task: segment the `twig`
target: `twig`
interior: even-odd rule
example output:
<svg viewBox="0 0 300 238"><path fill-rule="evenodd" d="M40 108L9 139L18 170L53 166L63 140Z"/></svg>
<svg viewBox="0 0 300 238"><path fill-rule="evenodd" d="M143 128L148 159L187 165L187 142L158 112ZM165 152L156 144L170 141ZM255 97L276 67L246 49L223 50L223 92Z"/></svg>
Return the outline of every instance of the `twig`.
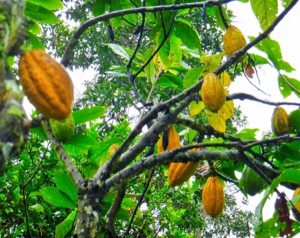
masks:
<svg viewBox="0 0 300 238"><path fill-rule="evenodd" d="M173 11L182 9L186 9L206 6L207 7L211 7L216 6L220 3L225 4L235 0L228 0L220 1L208 0L210 1L202 2L188 3L180 5L180 4L156 6L146 7L142 7L111 12L94 18L85 22L76 30L68 44L61 61L61 64L68 67L70 61L70 57L73 50L79 39L84 32L90 27L102 21L107 21L110 19L130 14L143 13L150 12L154 13L158 11Z"/></svg>
<svg viewBox="0 0 300 238"><path fill-rule="evenodd" d="M245 93L237 93L229 95L226 96L226 100L233 100L237 99L241 100L245 100L245 99L258 102L269 105L277 106L282 105L287 105L300 106L300 103L290 102L273 102L266 100L260 99L249 94Z"/></svg>
<svg viewBox="0 0 300 238"><path fill-rule="evenodd" d="M238 186L239 183L238 180L234 180L230 178L227 177L216 170L214 172L221 178L224 180L234 184Z"/></svg>
<svg viewBox="0 0 300 238"><path fill-rule="evenodd" d="M222 5L220 4L218 4L218 8L220 15L222 21L226 29L229 27L227 21L224 16L222 8Z"/></svg>
<svg viewBox="0 0 300 238"><path fill-rule="evenodd" d="M119 188L113 204L106 216L106 217L108 221L107 222L108 229L112 238L116 238L118 237L115 230L114 223L115 218L121 206L121 204L126 193L126 191L127 183L122 183Z"/></svg>
<svg viewBox="0 0 300 238"><path fill-rule="evenodd" d="M248 149L247 151L252 154L255 158L258 158L265 162L269 164L273 169L277 170L280 169L276 166L270 161L262 155L257 153L251 149Z"/></svg>
<svg viewBox="0 0 300 238"><path fill-rule="evenodd" d="M38 164L35 170L32 175L28 180L29 181L25 182L22 186L23 200L24 211L26 219L27 235L27 237L31 237L31 233L29 223L28 209L27 206L26 195L25 190L26 186L30 183L37 173L45 157L48 150L48 148L49 144L48 144L45 151L44 151L43 155Z"/></svg>
<svg viewBox="0 0 300 238"><path fill-rule="evenodd" d="M254 84L253 84L249 78L247 76L244 71L244 70L243 68L243 73L248 82L259 91L268 96L272 96L268 94L259 88Z"/></svg>
<svg viewBox="0 0 300 238"><path fill-rule="evenodd" d="M137 204L133 212L128 226L127 229L123 235L123 237L124 237L129 234L133 221L138 209L140 206L143 200L144 196L146 193L151 181L155 171L155 166L152 170L149 178L141 196L139 199Z"/></svg>

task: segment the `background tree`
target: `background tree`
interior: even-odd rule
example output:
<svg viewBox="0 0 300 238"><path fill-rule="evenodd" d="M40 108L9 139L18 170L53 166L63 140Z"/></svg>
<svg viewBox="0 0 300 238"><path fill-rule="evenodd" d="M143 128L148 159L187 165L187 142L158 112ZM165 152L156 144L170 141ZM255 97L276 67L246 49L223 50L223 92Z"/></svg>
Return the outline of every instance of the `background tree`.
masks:
<svg viewBox="0 0 300 238"><path fill-rule="evenodd" d="M271 102L242 93L230 94L229 86L224 106L216 113L209 112L202 103L201 90L204 75L208 73L218 74L223 85L227 88L233 79L244 72L245 78L257 73L253 65L271 64L277 69L280 91L285 98L293 92L299 96L299 83L281 72L290 72L294 69L282 59L279 43L270 37L270 33L298 1L282 1L285 10L278 14L278 1L251 1L252 8L261 25L263 33L256 37L251 37L251 42L227 59L223 50L223 34L231 23L233 13L225 9L229 1L210 1L206 2L169 0L125 1L111 0L81 1L35 0L3 2L3 21L1 75L1 89L5 97L1 98L1 162L5 164L1 171L0 234L4 237L135 237L223 237L233 233L240 238L254 233L258 237L293 235L299 232L299 222L289 219L289 209L297 213L289 199L276 188L280 184L293 189L299 185L298 156L299 110L293 111L290 116L293 127L291 133L277 137L271 133L261 140L255 138L256 130L245 128L238 133L237 126L246 128L246 121L239 109L234 107L233 101L237 99L254 101L272 106L287 105L300 105L296 102ZM22 122L24 116L18 87L9 87L12 83L17 85L16 74L13 63L18 61L16 56L32 49L43 49L54 56L61 58L61 64L70 69L93 69L96 73L94 81L86 83L86 91L74 104L73 116L76 124L76 132L67 143L61 143L55 138L51 130L48 119L36 112L32 115L30 132L27 133L28 121ZM255 221L252 214L238 207L236 199L232 194L240 190L248 197L243 186L236 176L236 172L242 172L246 164L266 181L265 194L255 213ZM210 176L218 176L225 188L225 210L217 219L209 218L203 209L201 199L203 187ZM167 163L201 161L193 179L177 187L169 187ZM158 154L156 143L162 137L168 126L173 125L179 133L182 147ZM279 195L273 218L263 222L262 210L267 198L275 191ZM243 63L235 63L253 46L266 54L267 58L249 53ZM24 139L28 133L28 142L24 145ZM202 151L190 151L199 147ZM27 19L23 18L23 9ZM10 42L6 39L16 39Z"/></svg>

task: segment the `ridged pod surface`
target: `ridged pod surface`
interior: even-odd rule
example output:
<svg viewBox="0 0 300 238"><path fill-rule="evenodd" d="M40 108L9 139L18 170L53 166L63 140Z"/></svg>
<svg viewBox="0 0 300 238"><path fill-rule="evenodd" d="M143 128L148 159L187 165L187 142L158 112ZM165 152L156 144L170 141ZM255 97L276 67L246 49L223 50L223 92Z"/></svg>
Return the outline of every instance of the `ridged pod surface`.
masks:
<svg viewBox="0 0 300 238"><path fill-rule="evenodd" d="M222 213L223 210L225 205L225 201L223 188L218 178L216 177L209 177L204 187L202 194L202 201L204 209L208 215L212 217L213 218L215 218Z"/></svg>
<svg viewBox="0 0 300 238"><path fill-rule="evenodd" d="M249 195L253 196L260 192L264 187L266 183L255 171L250 168L251 167L246 166L242 173L242 184L245 190Z"/></svg>
<svg viewBox="0 0 300 238"><path fill-rule="evenodd" d="M60 141L64 143L65 143L73 136L75 129L75 122L73 117L71 113L67 118L61 121L58 121L54 119L51 119L49 120L52 131L55 137Z"/></svg>
<svg viewBox="0 0 300 238"><path fill-rule="evenodd" d="M300 194L300 188L297 188L294 192L293 197L295 197ZM300 201L298 201L296 205L294 205L298 212L300 213ZM295 218L295 219L299 221L300 219L300 218L293 210L293 214Z"/></svg>
<svg viewBox="0 0 300 238"><path fill-rule="evenodd" d="M272 122L271 124L273 133L277 136L282 136L280 135L288 134L290 131L291 124L289 116L286 112L282 107L276 107L273 113L272 118Z"/></svg>
<svg viewBox="0 0 300 238"><path fill-rule="evenodd" d="M174 127L173 126L169 126L168 129L168 145L166 149L166 151L168 151L177 148L181 146L180 144L180 140L178 135ZM158 142L158 153L164 152L165 151L163 147L163 137L161 137ZM164 165L169 168L170 165Z"/></svg>
<svg viewBox="0 0 300 238"><path fill-rule="evenodd" d="M237 51L243 48L246 44L246 40L244 36L240 30L237 27L233 26L229 26L226 31L223 37L224 49L227 56L230 57ZM238 62L244 61L245 55L238 59Z"/></svg>
<svg viewBox="0 0 300 238"><path fill-rule="evenodd" d="M196 171L199 166L199 162L189 162L187 163L172 163L170 164L168 178L170 186L176 186L180 185L185 182L189 180L189 179ZM199 149L193 149L191 150L197 151L201 150Z"/></svg>
<svg viewBox="0 0 300 238"><path fill-rule="evenodd" d="M20 82L23 88L24 93L32 104L36 107L36 109L46 117L58 120L62 120L69 116L72 110L73 98L73 84L70 77L62 65L58 63L50 56L42 50L36 49L38 50L33 50L22 55L19 64L19 70Z"/></svg>
<svg viewBox="0 0 300 238"><path fill-rule="evenodd" d="M201 90L201 96L204 103L207 109L212 112L216 112L221 109L225 102L226 98L224 90L224 88L217 75L216 75L212 73L209 73L204 76L204 79Z"/></svg>

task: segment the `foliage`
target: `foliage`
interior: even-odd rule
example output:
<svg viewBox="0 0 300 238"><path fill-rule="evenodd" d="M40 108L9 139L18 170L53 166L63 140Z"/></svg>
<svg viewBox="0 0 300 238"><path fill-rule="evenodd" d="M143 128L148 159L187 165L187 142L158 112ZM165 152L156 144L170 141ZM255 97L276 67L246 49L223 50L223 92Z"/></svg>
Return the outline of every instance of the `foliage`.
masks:
<svg viewBox="0 0 300 238"><path fill-rule="evenodd" d="M7 1L2 6L1 17L2 21L0 71L0 233L0 237L72 237L75 233L79 237L225 237L233 234L239 237L270 237L296 235L300 231L298 222L289 217L291 210L297 215L297 211L287 197L277 189L279 185L294 189L299 186L299 109L288 115L291 122L290 134L276 136L269 132L259 141L256 137L257 129L247 128L247 122L240 109L234 105L234 99L251 100L272 106L289 105L300 105L296 102L270 102L245 94L230 94L230 83L243 72L245 77L257 74L255 66L270 64L278 71L278 89L285 99L293 93L299 96L300 82L287 74L295 69L283 59L279 43L270 36L271 31L288 13L297 1L255 0L248 2L257 18L264 33L250 38L251 42L244 47L245 41L226 57L223 48L223 35L235 14L225 8L227 3L217 1L208 3L191 0L149 0L145 1L129 0L81 0L77 1L41 0ZM76 128L73 136L67 141L60 142L54 136L47 118L36 111L31 116L30 121L26 120L20 104L23 94L19 88L15 66L19 60L16 56L37 49L41 49L61 60L61 64L69 70L76 69L95 71L93 80L85 83L85 91L74 104L72 114ZM264 195L255 212L255 216L244 208L247 203L247 194L238 178L245 166L251 168L256 175L265 180ZM223 213L214 219L207 216L202 205L202 192L207 180L212 177L218 177L219 188L224 187L225 205ZM226 101L222 107L212 113L206 109L200 95L204 76L214 74L224 90ZM176 187L171 187L168 181L169 171L164 165L169 163L194 164L199 165L190 180ZM262 210L270 195L276 192L278 196L273 217L268 220L263 219ZM158 149L157 142L161 142L160 147L168 148L168 128L176 128L180 139L171 149ZM256 47L264 56L250 53L252 47ZM284 10L278 13L278 4L283 4ZM236 63L245 54L244 63ZM292 201L295 205L300 198L295 197Z"/></svg>

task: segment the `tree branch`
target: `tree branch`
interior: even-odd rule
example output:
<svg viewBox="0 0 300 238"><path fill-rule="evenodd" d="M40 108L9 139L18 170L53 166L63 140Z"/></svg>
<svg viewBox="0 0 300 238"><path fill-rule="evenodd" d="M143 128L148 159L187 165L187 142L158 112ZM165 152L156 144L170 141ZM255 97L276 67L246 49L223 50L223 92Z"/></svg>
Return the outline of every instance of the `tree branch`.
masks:
<svg viewBox="0 0 300 238"><path fill-rule="evenodd" d="M193 8L206 6L207 7L211 7L216 6L221 3L221 4L225 4L230 2L234 0L230 0L218 1L210 0L205 2L201 2L189 3L180 5L180 4L156 6L135 8L116 11L99 16L85 22L81 25L73 35L71 39L68 44L61 61L61 64L68 67L70 61L70 57L73 50L82 34L90 27L102 21L107 21L110 19L130 14L143 13L150 12L154 13L158 11L172 11L183 9Z"/></svg>

